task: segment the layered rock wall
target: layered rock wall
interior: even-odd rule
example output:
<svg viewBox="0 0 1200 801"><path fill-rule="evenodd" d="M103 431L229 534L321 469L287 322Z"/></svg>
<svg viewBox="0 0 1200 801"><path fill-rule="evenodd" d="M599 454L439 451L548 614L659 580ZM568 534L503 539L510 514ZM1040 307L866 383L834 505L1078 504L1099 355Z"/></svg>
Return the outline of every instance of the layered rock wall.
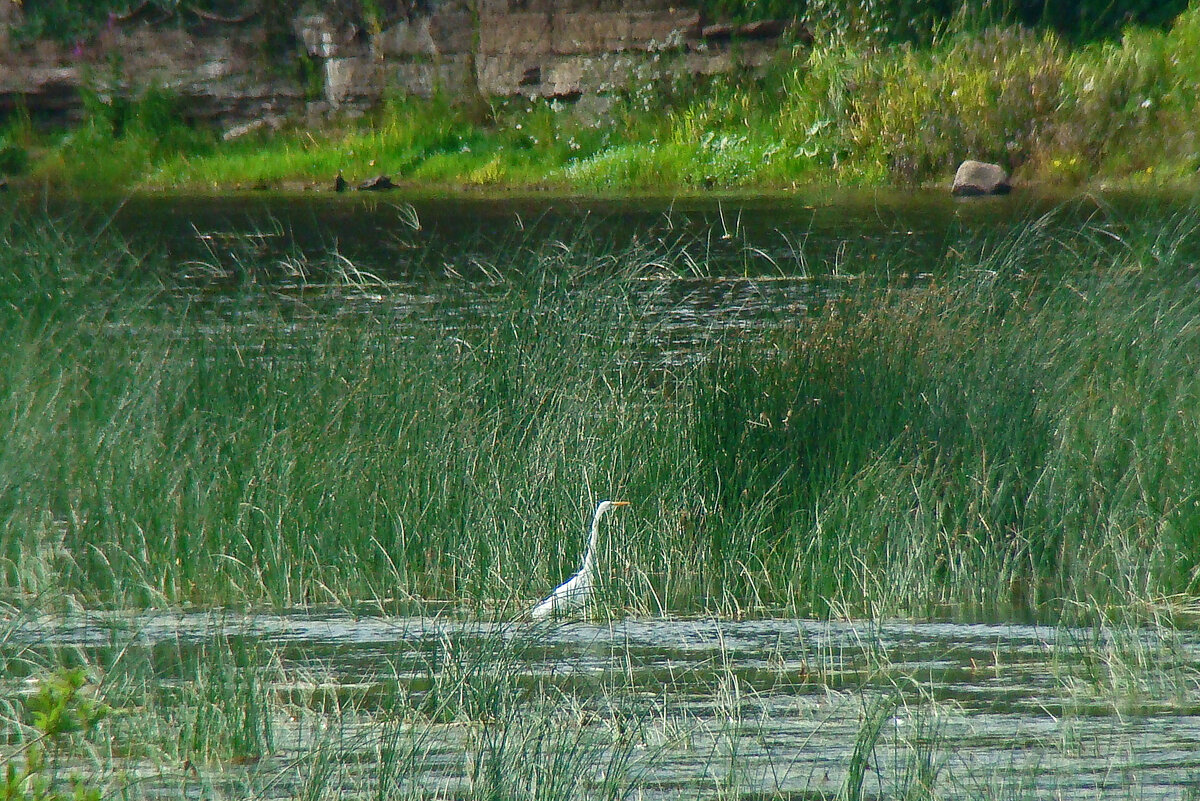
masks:
<svg viewBox="0 0 1200 801"><path fill-rule="evenodd" d="M303 5L285 19L266 24L254 0L247 0L248 13L235 16L210 15L182 3L173 15L144 13L146 2L124 17L111 17L105 29L91 40L71 45L15 41L22 11L13 0L0 0L0 116L22 106L36 118L72 118L81 112L81 88L132 96L151 86L180 96L191 116L217 121L231 129L248 121L274 120L303 113L350 112L370 108L389 93L425 96L534 96L573 99L696 74L711 74L764 65L778 49L779 26L708 26L696 9L674 5L671 0L429 0L396 9L390 18L365 20L346 13L337 0Z"/></svg>

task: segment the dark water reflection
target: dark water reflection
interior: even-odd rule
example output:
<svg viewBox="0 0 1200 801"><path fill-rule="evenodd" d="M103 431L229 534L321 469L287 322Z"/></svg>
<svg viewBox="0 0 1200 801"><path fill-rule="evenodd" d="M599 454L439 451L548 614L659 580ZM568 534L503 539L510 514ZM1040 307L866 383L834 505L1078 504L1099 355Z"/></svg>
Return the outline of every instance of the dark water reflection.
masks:
<svg viewBox="0 0 1200 801"><path fill-rule="evenodd" d="M793 321L866 284L908 285L944 272L979 268L972 257L1031 230L1040 231L1042 251L1056 252L1056 240L1090 228L1100 242L1121 242L1121 226L1144 217L1167 219L1195 208L1189 197L1117 195L1074 197L1021 193L999 198L953 199L944 192L829 191L779 196L617 200L528 197L405 198L398 195L335 195L137 196L120 201L60 202L57 210L112 213L112 226L138 246L168 253L167 266L191 307L214 315L218 325L244 331L247 344L255 340L256 302L270 302L274 314L284 299L298 323L369 316L390 321L456 329L487 322L491 297L539 270L590 287L592 276L620 275L622 293L643 311L669 364L689 357L714 335Z"/></svg>
<svg viewBox="0 0 1200 801"><path fill-rule="evenodd" d="M402 199L394 196L341 196L136 197L124 201L113 220L117 228L136 240L166 248L178 260L211 258L213 250L233 253L242 246L271 259L300 253L311 259L335 250L357 266L388 280L441 279L447 267L462 270L475 261L488 264L530 242L562 242L584 251L605 252L640 246L652 254L685 244L692 259L670 266L680 273L699 270L706 275L797 275L807 270L821 274L871 268L869 253L916 257L941 254L947 242L966 230L1002 230L1019 225L1061 203L1058 198L998 198L962 202L938 193L842 192L767 198L638 199L630 200L507 198ZM1083 200L1069 215L1083 220L1096 212L1097 204Z"/></svg>
<svg viewBox="0 0 1200 801"><path fill-rule="evenodd" d="M135 241L167 250L176 262L213 260L214 256L256 254L268 259L300 256L313 261L335 250L356 266L387 280L443 279L448 271L469 272L474 262L504 272L503 257L541 243L564 243L582 253L643 252L687 255L666 267L672 275L700 274L706 277L879 274L900 263L910 269L935 268L948 249L968 240L1003 239L1053 211L1053 226L1069 230L1086 226L1117 227L1140 218L1163 219L1196 209L1196 198L1178 193L1158 195L1122 193L1076 196L1025 192L997 198L954 199L941 191L914 192L843 190L761 197L646 198L617 200L528 197L405 198L395 195L335 195L141 196L84 206L98 211L115 207L114 226Z"/></svg>

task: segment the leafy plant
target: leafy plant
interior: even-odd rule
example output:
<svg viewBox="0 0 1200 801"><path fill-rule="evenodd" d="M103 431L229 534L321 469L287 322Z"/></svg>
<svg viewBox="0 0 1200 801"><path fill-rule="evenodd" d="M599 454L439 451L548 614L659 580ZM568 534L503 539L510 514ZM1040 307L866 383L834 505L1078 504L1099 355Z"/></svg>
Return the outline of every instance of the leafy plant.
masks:
<svg viewBox="0 0 1200 801"><path fill-rule="evenodd" d="M34 738L23 747L24 762L19 764L20 752L7 758L0 790L0 798L8 801L100 801L101 790L74 773L64 780L61 774L61 762L68 756L77 736L86 737L108 714L111 709L93 696L88 686L86 669L80 668L61 670L40 680L37 691L25 702L26 724Z"/></svg>

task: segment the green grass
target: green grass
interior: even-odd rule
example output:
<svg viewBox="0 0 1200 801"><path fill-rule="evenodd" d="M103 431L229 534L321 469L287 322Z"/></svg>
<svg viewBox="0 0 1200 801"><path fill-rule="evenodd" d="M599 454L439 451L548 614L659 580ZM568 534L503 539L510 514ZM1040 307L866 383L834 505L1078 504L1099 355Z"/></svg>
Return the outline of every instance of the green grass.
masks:
<svg viewBox="0 0 1200 801"><path fill-rule="evenodd" d="M991 616L1059 600L1111 603L1195 592L1196 486L1182 465L1196 454L1195 421L1186 413L1198 394L1188 350L1196 344L1194 297L1172 291L1175 271L1194 276L1194 268L1156 245L1143 251L1145 231L1134 229L1122 247L1111 248L1087 235L1020 242L964 259L951 275L918 292L904 291L831 318L790 354L800 362L777 361L743 384L733 408L758 407L763 421L790 421L752 432L733 423L721 464L754 466L763 494L780 491L777 476L795 471L786 527L779 570L792 576L812 606L832 598L854 610L863 603L934 614L941 603ZM736 366L719 380L735 387L744 367ZM1067 245L1072 255L1057 258L1037 251ZM1065 275L1055 270L1055 261L1073 263ZM1194 237L1190 222L1173 236ZM763 471L764 459L781 464Z"/></svg>
<svg viewBox="0 0 1200 801"><path fill-rule="evenodd" d="M137 256L112 236L11 218L4 224L0 322L8 344L0 407L9 434L0 450L0 595L10 602L61 591L89 606L381 604L394 608L436 602L517 610L575 569L592 505L603 496L632 500L633 512L608 520L600 559L604 606L655 612L786 610L801 614L1056 615L1066 603L1151 604L1197 592L1200 430L1196 420L1197 299L1190 290L1196 219L1118 221L1071 232L1042 219L1002 242L953 242L928 283L907 288L867 287L796 324L713 341L706 359L661 370L655 360L657 318L636 290L641 265L672 263L639 250L595 252L585 242L521 244L460 291L488 313L454 332L357 313L310 317L290 297L270 292L270 265L251 265L225 311L191 308L156 255ZM362 289L351 272L322 274L309 268L315 302L340 304ZM916 273L930 266L885 253L888 274Z"/></svg>

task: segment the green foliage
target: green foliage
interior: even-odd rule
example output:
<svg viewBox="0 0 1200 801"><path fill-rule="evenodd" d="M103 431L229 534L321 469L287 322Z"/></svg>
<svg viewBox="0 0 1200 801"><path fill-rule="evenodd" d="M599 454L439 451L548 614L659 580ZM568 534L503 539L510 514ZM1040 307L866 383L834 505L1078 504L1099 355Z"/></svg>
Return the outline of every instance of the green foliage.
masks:
<svg viewBox="0 0 1200 801"><path fill-rule="evenodd" d="M63 670L41 681L37 691L27 702L30 724L43 737L53 740L69 735L88 731L107 714L106 707L83 691L87 680L86 670L81 668Z"/></svg>
<svg viewBox="0 0 1200 801"><path fill-rule="evenodd" d="M108 715L109 708L93 696L87 684L86 669L62 669L40 680L37 690L25 703L26 724L35 738L25 746L23 766L14 757L3 766L4 775L0 785L0 797L8 801L100 801L102 791L75 774L64 780L60 763L68 756L77 735L86 736Z"/></svg>
<svg viewBox="0 0 1200 801"><path fill-rule="evenodd" d="M931 53L907 50L900 57L861 60L852 79L858 89L848 111L854 152L885 164L889 175L904 182L917 182L952 171L965 157L997 161L1014 168L1031 159L1046 134L1049 122L1060 107L1064 64L1056 39L1011 29L989 29L978 35L960 36ZM897 85L906 85L909 91L895 92Z"/></svg>
<svg viewBox="0 0 1200 801"><path fill-rule="evenodd" d="M946 31L971 31L999 25L1028 26L1051 31L1074 41L1089 41L1118 36L1127 25L1164 26L1189 6L1186 1L1127 0L1120 3L1097 0L1078 2L1071 0L972 0L966 3L908 0L701 0L699 6L706 19L723 19L739 22L763 19L799 19L820 42L831 38L862 43L884 44L902 42L929 43Z"/></svg>
<svg viewBox="0 0 1200 801"><path fill-rule="evenodd" d="M19 175L27 170L29 162L29 157L25 148L18 144L8 140L7 136L0 136L0 175Z"/></svg>
<svg viewBox="0 0 1200 801"><path fill-rule="evenodd" d="M1031 176L1073 181L1096 175L1131 175L1156 166L1181 173L1195 165L1197 100L1194 49L1196 14L1181 14L1169 32L1129 28L1123 39L1069 50L1054 35L1017 28L993 28L943 37L930 49L896 48L878 53L855 45L817 46L782 79L788 89L774 129L783 133L786 151L838 164L835 172L852 181L885 177L892 182L919 183L948 175L964 157L992 160Z"/></svg>
<svg viewBox="0 0 1200 801"><path fill-rule="evenodd" d="M31 41L44 38L66 43L76 43L90 38L110 24L115 15L129 11L129 4L123 0L22 0L23 23L15 31L19 40ZM157 0L157 5L174 7L174 0Z"/></svg>
<svg viewBox="0 0 1200 801"><path fill-rule="evenodd" d="M1175 111L1192 116L1196 107L1189 103L1187 112L1175 104L1191 91L1190 84L1175 75L1176 65L1192 62L1172 46L1171 38L1156 32L1131 29L1120 42L1097 45L1075 53L1064 76L1063 96L1072 99L1071 124L1060 127L1054 144L1063 152L1077 156L1094 165L1129 159L1135 160L1126 169L1144 168L1153 157L1145 144L1152 141L1160 146L1169 142L1173 135L1184 135L1192 128L1190 120L1172 119Z"/></svg>
<svg viewBox="0 0 1200 801"><path fill-rule="evenodd" d="M54 180L67 180L77 185L107 188L127 186L141 179L154 163L168 154L185 153L195 157L210 151L215 140L211 133L188 124L179 97L151 86L134 99L87 90L82 93L85 112L84 120L78 127L61 138L38 163L32 172L36 176Z"/></svg>
<svg viewBox="0 0 1200 801"><path fill-rule="evenodd" d="M745 22L766 19L792 19L805 8L805 3L794 0L702 0L697 4L706 19L727 20L737 22Z"/></svg>

